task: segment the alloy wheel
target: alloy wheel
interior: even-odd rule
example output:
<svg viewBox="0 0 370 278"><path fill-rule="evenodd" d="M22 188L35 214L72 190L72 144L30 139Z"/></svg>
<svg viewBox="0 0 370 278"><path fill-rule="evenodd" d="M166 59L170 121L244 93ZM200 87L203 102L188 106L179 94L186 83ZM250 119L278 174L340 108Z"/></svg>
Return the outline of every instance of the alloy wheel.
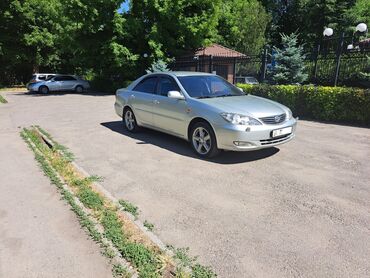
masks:
<svg viewBox="0 0 370 278"><path fill-rule="evenodd" d="M206 129L202 127L198 127L194 130L192 138L193 145L195 149L199 154L204 155L208 153L211 149L212 145L212 142L211 137L207 129Z"/></svg>
<svg viewBox="0 0 370 278"><path fill-rule="evenodd" d="M135 126L135 120L133 112L131 110L127 110L125 113L125 123L128 130L130 131L134 130Z"/></svg>

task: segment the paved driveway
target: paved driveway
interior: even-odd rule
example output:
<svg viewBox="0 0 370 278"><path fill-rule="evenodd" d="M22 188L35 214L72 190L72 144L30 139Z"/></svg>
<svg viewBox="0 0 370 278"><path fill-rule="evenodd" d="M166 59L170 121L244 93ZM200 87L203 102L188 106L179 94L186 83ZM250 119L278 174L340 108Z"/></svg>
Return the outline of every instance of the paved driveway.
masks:
<svg viewBox="0 0 370 278"><path fill-rule="evenodd" d="M226 153L212 161L203 161L193 155L187 143L174 137L147 130L133 136L125 132L118 117L113 112L114 96L102 96L67 94L44 96L20 94L7 94L9 113L0 117L10 117L13 126L37 124L50 131L56 140L69 147L78 156L78 161L88 172L106 177L103 184L115 197L127 199L141 208L141 217L154 223L156 232L164 242L180 247L189 246L192 254L200 256L200 261L213 267L220 277L370 277L370 129L300 121L295 139L290 143L268 150L249 153Z"/></svg>

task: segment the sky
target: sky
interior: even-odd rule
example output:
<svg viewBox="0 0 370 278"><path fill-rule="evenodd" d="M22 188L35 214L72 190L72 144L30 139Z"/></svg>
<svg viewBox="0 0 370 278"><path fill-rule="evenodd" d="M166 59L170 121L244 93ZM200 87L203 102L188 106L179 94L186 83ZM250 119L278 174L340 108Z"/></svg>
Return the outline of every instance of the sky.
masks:
<svg viewBox="0 0 370 278"><path fill-rule="evenodd" d="M126 1L122 3L120 8L118 10L119 13L123 13L128 11L129 7L129 1Z"/></svg>

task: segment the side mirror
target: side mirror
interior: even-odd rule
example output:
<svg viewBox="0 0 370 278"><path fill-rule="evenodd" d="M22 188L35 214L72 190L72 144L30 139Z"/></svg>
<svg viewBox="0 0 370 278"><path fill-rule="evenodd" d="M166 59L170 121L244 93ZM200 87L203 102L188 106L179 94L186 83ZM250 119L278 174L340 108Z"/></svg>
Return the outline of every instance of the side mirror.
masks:
<svg viewBox="0 0 370 278"><path fill-rule="evenodd" d="M181 100L183 100L186 98L178 91L169 91L167 95L170 98Z"/></svg>
<svg viewBox="0 0 370 278"><path fill-rule="evenodd" d="M237 88L242 92L244 92L244 90L242 88L238 87Z"/></svg>

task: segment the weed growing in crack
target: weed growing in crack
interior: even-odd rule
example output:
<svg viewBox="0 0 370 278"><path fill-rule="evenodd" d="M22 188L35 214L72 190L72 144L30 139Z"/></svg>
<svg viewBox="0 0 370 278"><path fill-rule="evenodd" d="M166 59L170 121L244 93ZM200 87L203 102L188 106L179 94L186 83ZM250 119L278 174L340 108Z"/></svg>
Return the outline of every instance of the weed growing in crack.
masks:
<svg viewBox="0 0 370 278"><path fill-rule="evenodd" d="M35 158L46 175L51 181L60 191L63 197L70 205L77 216L82 227L86 229L93 240L99 243L103 250L102 254L109 258L113 258L116 252L110 247L113 246L120 252L122 256L134 266L138 272L139 277L152 278L167 276L168 272L164 271L167 266L171 266L172 260L168 261L161 251L145 245L138 240L131 240L129 231L125 232L125 228L117 213L117 206L111 203L91 187L93 182L102 180L96 176L92 176L85 178L81 177L71 163L73 156L65 147L55 142L47 132L38 127L30 129L23 129L21 135L30 148L35 153ZM188 248L175 249L171 247L175 254L174 258L180 262L176 271L176 277L185 278L212 278L216 276L209 267L206 267L196 263L196 258L193 258L188 255ZM129 202L121 199L119 202L124 211L131 213L136 219L139 214L138 207ZM91 216L103 226L104 232L102 233L97 230L96 225L80 206L76 202L75 197L86 207L94 212ZM114 277L131 277L130 273L123 265L115 265L112 270ZM49 140L53 142L52 146L46 144L39 133L43 134ZM144 225L149 231L153 229L154 225L145 220ZM63 180L72 188L71 192L65 189ZM184 271L184 267L188 269L192 272L190 274L188 270ZM170 265L166 264L171 261ZM107 240L111 243L107 244ZM59 178L62 177L63 181Z"/></svg>
<svg viewBox="0 0 370 278"><path fill-rule="evenodd" d="M120 201L119 199L119 204L122 206L123 210L130 213L131 214L137 219L139 212L138 207L127 201L121 199Z"/></svg>
<svg viewBox="0 0 370 278"><path fill-rule="evenodd" d="M154 229L154 224L151 223L146 220L145 220L143 224L149 231L153 231Z"/></svg>
<svg viewBox="0 0 370 278"><path fill-rule="evenodd" d="M3 97L0 95L0 103L5 103L3 104L7 103L7 100Z"/></svg>
<svg viewBox="0 0 370 278"><path fill-rule="evenodd" d="M114 265L113 268L112 273L113 271L113 277L118 278L129 278L133 276L128 272L126 268L121 265Z"/></svg>

